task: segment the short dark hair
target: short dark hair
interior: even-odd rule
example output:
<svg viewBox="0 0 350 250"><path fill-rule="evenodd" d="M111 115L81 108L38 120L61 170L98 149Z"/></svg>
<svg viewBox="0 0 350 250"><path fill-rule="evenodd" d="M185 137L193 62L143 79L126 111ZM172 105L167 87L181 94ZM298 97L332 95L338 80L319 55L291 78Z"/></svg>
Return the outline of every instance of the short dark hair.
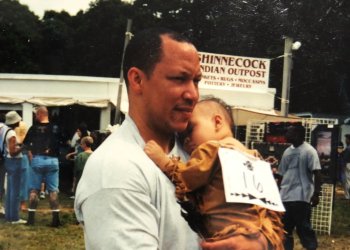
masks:
<svg viewBox="0 0 350 250"><path fill-rule="evenodd" d="M293 124L289 127L292 128L294 132L298 138L303 139L305 138L306 130L304 126L298 123L297 124Z"/></svg>
<svg viewBox="0 0 350 250"><path fill-rule="evenodd" d="M129 83L127 77L128 72L131 67L136 67L141 70L149 77L152 73L156 64L161 60L162 52L162 42L161 35L167 35L172 39L176 41L181 42L191 43L187 38L180 34L174 31L164 28L151 28L142 31L136 34L130 41L125 51L123 67L123 72L127 88Z"/></svg>
<svg viewBox="0 0 350 250"><path fill-rule="evenodd" d="M345 134L345 138L349 140L350 140L350 134Z"/></svg>

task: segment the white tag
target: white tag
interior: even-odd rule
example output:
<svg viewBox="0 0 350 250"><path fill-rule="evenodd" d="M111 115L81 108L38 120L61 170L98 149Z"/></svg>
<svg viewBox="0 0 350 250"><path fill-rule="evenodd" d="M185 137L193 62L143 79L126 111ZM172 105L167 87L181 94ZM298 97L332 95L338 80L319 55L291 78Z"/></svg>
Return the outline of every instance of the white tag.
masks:
<svg viewBox="0 0 350 250"><path fill-rule="evenodd" d="M271 169L270 164L259 159L232 149L224 148L219 148L219 156L222 168L223 177L226 201L229 202L246 203L258 205L276 211L285 211L276 182L273 176Z"/></svg>

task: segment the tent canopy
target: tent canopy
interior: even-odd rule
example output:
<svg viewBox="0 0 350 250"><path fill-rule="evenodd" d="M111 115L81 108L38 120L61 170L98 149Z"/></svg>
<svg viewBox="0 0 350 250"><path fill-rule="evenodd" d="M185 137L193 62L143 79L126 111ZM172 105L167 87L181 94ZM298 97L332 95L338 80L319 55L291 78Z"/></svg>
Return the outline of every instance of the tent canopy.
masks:
<svg viewBox="0 0 350 250"><path fill-rule="evenodd" d="M29 103L34 105L57 106L64 106L76 104L91 107L104 108L108 107L109 103L116 106L118 88L119 86L119 78L75 76L45 75L19 74L0 74L0 103L7 104L12 104Z"/></svg>
<svg viewBox="0 0 350 250"><path fill-rule="evenodd" d="M234 107L233 106L232 111L235 126L246 126L249 120L257 120L264 121L264 120L280 122L294 122L301 121L302 118L299 117L294 115L288 115L288 117L285 117L281 115L280 111L274 110L261 110L252 108Z"/></svg>

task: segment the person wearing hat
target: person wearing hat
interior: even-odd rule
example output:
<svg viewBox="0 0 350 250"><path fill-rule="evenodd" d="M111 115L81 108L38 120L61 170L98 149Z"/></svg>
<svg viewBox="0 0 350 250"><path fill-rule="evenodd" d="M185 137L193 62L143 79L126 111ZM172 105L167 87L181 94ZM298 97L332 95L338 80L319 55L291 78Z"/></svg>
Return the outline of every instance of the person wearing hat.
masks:
<svg viewBox="0 0 350 250"><path fill-rule="evenodd" d="M5 123L9 128L5 138L5 145L4 149L5 161L4 163L7 174L7 186L5 208L5 219L13 224L23 224L27 222L24 220L20 219L19 215L20 203L20 190L22 170L22 151L21 147L17 143L16 133L14 129L19 126L19 124L22 119L20 115L15 111L11 111L6 114L5 119Z"/></svg>
<svg viewBox="0 0 350 250"><path fill-rule="evenodd" d="M345 149L342 154L343 154L344 168L344 183L343 181L344 189L345 200L350 200L350 134L345 134L345 141L346 145Z"/></svg>
<svg viewBox="0 0 350 250"><path fill-rule="evenodd" d="M5 113L0 113L0 218L4 218L5 216L5 208L3 207L4 203L3 203L5 195L5 187L4 189L6 171L5 169L4 162L3 149L4 143L3 145L4 141L5 134L8 129L8 128L5 124Z"/></svg>

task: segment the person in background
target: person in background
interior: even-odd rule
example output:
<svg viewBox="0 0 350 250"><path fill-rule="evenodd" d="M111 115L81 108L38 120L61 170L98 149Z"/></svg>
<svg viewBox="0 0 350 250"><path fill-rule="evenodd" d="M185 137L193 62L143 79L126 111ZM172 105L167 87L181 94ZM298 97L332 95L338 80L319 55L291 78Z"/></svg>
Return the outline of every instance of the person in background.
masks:
<svg viewBox="0 0 350 250"><path fill-rule="evenodd" d="M81 139L84 137L89 135L90 133L87 128L87 125L83 122L81 123L80 123L70 142L70 144L72 151L65 155L66 160L70 162L72 167L72 172L74 172L74 162L78 154L84 151L81 146ZM76 181L75 183L74 173L73 173L71 193L72 195L70 198L74 199L75 195Z"/></svg>
<svg viewBox="0 0 350 250"><path fill-rule="evenodd" d="M74 194L76 190L76 187L81 177L86 163L88 159L92 153L92 148L94 141L92 137L90 136L86 136L81 139L81 140L80 144L83 151L83 152L78 153L74 161L74 174L73 189ZM76 197L74 196L70 198L74 199Z"/></svg>
<svg viewBox="0 0 350 250"><path fill-rule="evenodd" d="M28 187L29 169L29 161L27 151L25 147L22 147L22 168L20 197L20 201L21 203L20 207L21 211L25 211L27 209L27 205L26 204L28 200L29 191ZM23 142L23 141L28 130L27 126L26 125L23 121L20 121L19 126L15 128L17 139L19 145L22 146Z"/></svg>
<svg viewBox="0 0 350 250"><path fill-rule="evenodd" d="M226 202L219 152L221 147L234 149L255 156L259 153L255 150L249 150L233 137L232 129L233 121L231 107L218 98L208 98L198 102L194 109L186 133L185 131L184 147L192 156L186 164L176 159L169 158L155 141L151 140L146 143L145 152L160 168L176 186L176 195L183 208L187 213L187 220L192 228L208 241L215 241L228 238L237 235L242 235L249 238L254 238L263 233L269 241L269 249L283 250L283 226L281 221L282 213L264 208L253 204ZM273 181L272 185L276 185Z"/></svg>
<svg viewBox="0 0 350 250"><path fill-rule="evenodd" d="M199 96L198 89L198 84L201 78L201 73L199 57L197 50L186 38L173 31L159 28L145 30L135 35L126 48L123 69L128 93L129 103L128 114L119 129L112 133L94 152L88 160L76 191L75 210L77 218L84 227L85 249L148 249L171 250L192 250L200 248L198 236L192 231L185 220L181 215L181 209L174 194L174 186L171 182L146 154L143 150L146 141L152 139L158 143L167 154L179 156L183 161L188 157L179 144L176 134L185 130ZM239 236L233 239L214 242L202 249L233 249L233 245L248 249L263 249L262 245L268 242L262 234L258 239L251 239Z"/></svg>
<svg viewBox="0 0 350 250"><path fill-rule="evenodd" d="M0 114L0 218L3 218L5 215L5 208L3 207L3 203L5 195L5 180L6 172L4 164L4 158L3 149L5 141L5 134L8 128L5 124L5 114L1 113Z"/></svg>
<svg viewBox="0 0 350 250"><path fill-rule="evenodd" d="M70 142L70 145L73 150L73 151L66 155L66 159L74 160L75 157L78 153L83 152L83 151L80 145L81 138L82 138L91 134L87 127L86 123L83 122L79 124L79 125Z"/></svg>
<svg viewBox="0 0 350 250"><path fill-rule="evenodd" d="M321 188L321 180L320 173L321 167L319 158L316 150L311 145L304 141L305 135L305 128L301 125L293 125L287 128L286 138L287 142L293 144L284 151L279 168L279 173L282 177L280 193L286 211L283 217L284 228L286 232L286 239L284 245L286 250L292 250L294 246L293 232L295 228L297 233L304 248L311 250L317 249L318 245L316 235L311 225L311 208L318 205Z"/></svg>
<svg viewBox="0 0 350 250"><path fill-rule="evenodd" d="M6 118L5 123L9 128L7 134L5 138L5 160L4 164L6 169L7 175L7 186L5 208L5 219L13 224L23 224L27 221L20 219L19 215L20 205L20 194L22 174L22 149L19 145L17 139L14 129L19 126L19 124L22 118L20 116L16 111L11 111L6 114Z"/></svg>
<svg viewBox="0 0 350 250"><path fill-rule="evenodd" d="M350 134L346 134L345 136L345 140L346 146L342 154L344 163L343 173L344 177L344 189L345 199L349 200L350 198Z"/></svg>
<svg viewBox="0 0 350 250"><path fill-rule="evenodd" d="M37 123L30 127L24 140L24 144L28 150L29 159L31 163L31 173L29 184L30 195L29 199L28 218L28 225L35 225L35 214L38 203L38 196L41 186L42 181L45 180L46 189L48 190L50 207L52 212L52 221L50 225L53 227L57 227L61 225L59 217L59 203L58 199L59 183L59 164L58 160L59 150L59 139L52 125L49 121L48 109L44 106L40 106L36 109L35 118Z"/></svg>

